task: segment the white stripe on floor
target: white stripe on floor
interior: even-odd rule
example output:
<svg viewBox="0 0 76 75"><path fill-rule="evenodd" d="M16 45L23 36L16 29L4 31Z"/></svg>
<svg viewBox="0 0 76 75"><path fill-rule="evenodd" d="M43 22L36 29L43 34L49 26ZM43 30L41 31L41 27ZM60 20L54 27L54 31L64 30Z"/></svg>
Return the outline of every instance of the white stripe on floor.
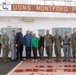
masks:
<svg viewBox="0 0 76 75"><path fill-rule="evenodd" d="M7 75L11 75L17 68L19 66L24 62L22 60L18 65L13 68Z"/></svg>

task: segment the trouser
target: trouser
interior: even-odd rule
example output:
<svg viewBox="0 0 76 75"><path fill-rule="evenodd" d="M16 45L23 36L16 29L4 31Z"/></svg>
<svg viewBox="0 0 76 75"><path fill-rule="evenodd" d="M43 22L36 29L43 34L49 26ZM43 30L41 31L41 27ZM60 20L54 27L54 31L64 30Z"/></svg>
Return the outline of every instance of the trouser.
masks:
<svg viewBox="0 0 76 75"><path fill-rule="evenodd" d="M40 59L44 59L44 50L39 49L39 53Z"/></svg>
<svg viewBox="0 0 76 75"><path fill-rule="evenodd" d="M34 59L37 59L37 48L33 47L32 50L33 48L33 55Z"/></svg>
<svg viewBox="0 0 76 75"><path fill-rule="evenodd" d="M55 49L56 58L58 61L61 56L61 46L59 45L54 47Z"/></svg>
<svg viewBox="0 0 76 75"><path fill-rule="evenodd" d="M1 42L0 44L0 55L1 53Z"/></svg>
<svg viewBox="0 0 76 75"><path fill-rule="evenodd" d="M70 45L63 45L64 57L65 61L67 56L68 56L68 60L70 60L71 54Z"/></svg>
<svg viewBox="0 0 76 75"><path fill-rule="evenodd" d="M46 47L46 52L48 59L52 59L52 51L53 51L52 47L48 46L50 47Z"/></svg>
<svg viewBox="0 0 76 75"><path fill-rule="evenodd" d="M23 48L23 44L19 44L17 48L17 59L18 59L22 60L22 56Z"/></svg>
<svg viewBox="0 0 76 75"><path fill-rule="evenodd" d="M4 46L6 47L2 48L3 50L3 60L7 60L8 58L9 49L8 46Z"/></svg>
<svg viewBox="0 0 76 75"><path fill-rule="evenodd" d="M31 58L31 47L25 47L26 51L26 58Z"/></svg>
<svg viewBox="0 0 76 75"><path fill-rule="evenodd" d="M16 58L16 47L15 46L11 44L11 60L17 59Z"/></svg>
<svg viewBox="0 0 76 75"><path fill-rule="evenodd" d="M75 61L76 57L76 46L74 46L73 48L72 46L72 52L73 58Z"/></svg>

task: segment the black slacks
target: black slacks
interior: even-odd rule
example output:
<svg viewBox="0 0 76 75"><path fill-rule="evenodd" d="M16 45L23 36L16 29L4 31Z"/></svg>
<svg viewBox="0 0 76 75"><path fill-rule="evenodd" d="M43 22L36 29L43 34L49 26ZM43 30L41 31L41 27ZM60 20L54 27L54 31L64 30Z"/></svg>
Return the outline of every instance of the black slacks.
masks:
<svg viewBox="0 0 76 75"><path fill-rule="evenodd" d="M34 59L37 59L37 48L33 47L32 50L33 48L33 55Z"/></svg>
<svg viewBox="0 0 76 75"><path fill-rule="evenodd" d="M17 48L17 61L18 59L22 60L22 56L23 48L23 44L19 44Z"/></svg>

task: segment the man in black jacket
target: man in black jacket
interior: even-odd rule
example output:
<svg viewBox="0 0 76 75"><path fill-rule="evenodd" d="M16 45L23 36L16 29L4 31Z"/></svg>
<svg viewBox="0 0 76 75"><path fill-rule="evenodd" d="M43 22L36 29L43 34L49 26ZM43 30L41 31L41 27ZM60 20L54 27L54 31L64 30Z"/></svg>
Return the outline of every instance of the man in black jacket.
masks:
<svg viewBox="0 0 76 75"><path fill-rule="evenodd" d="M43 60L44 58L44 38L41 33L37 34L39 35L39 39L38 46L40 59Z"/></svg>
<svg viewBox="0 0 76 75"><path fill-rule="evenodd" d="M19 28L19 32L16 33L16 38L15 39L17 50L17 60L22 60L22 56L23 48L24 40L23 39L22 28Z"/></svg>

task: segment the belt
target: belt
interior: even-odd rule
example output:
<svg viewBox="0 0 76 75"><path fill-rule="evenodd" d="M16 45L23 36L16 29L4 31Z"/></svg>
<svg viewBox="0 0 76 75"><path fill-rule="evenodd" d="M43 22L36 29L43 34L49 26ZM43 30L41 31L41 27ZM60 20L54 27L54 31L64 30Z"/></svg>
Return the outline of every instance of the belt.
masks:
<svg viewBox="0 0 76 75"><path fill-rule="evenodd" d="M69 44L62 44L65 45L71 45Z"/></svg>

